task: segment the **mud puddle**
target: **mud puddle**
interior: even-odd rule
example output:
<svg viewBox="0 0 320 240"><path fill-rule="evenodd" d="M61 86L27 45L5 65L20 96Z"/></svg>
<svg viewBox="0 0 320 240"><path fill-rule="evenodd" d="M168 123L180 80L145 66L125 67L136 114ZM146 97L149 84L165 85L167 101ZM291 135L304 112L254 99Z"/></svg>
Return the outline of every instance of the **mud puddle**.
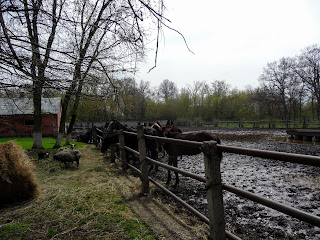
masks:
<svg viewBox="0 0 320 240"><path fill-rule="evenodd" d="M234 154L224 153L221 168L223 182L239 188L304 211L320 217L320 168L253 157ZM243 239L320 239L320 228L311 225L246 199L241 198L231 193L224 191L224 197L226 220L226 228ZM312 155L320 155L320 145L308 144L301 144L289 142L280 142L275 139L287 137L285 131L237 130L220 129L212 131L221 138L223 145L235 146L240 147ZM192 179L180 176L180 186L175 189L170 187L176 194L202 213L207 214L207 202L205 196L204 184ZM178 166L185 170L204 176L203 154L193 156L184 156L178 162ZM162 169L154 177L166 182L167 171ZM166 162L166 158L160 161Z"/></svg>

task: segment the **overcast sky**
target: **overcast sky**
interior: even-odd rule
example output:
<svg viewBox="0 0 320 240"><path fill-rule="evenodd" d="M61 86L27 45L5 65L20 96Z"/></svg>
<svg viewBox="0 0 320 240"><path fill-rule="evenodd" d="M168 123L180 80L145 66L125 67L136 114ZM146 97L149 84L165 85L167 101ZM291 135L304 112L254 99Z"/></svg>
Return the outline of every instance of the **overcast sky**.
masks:
<svg viewBox="0 0 320 240"><path fill-rule="evenodd" d="M190 48L195 54L190 53L186 47L182 38L174 32L166 29L159 50L157 67L149 73L147 73L154 63L154 51L151 51L146 62L141 65L140 72L135 76L138 81L142 80L150 82L152 86L157 86L165 79L175 82L179 89L187 85L192 85L196 81L205 81L209 83L215 80L224 80L234 88L243 89L250 84L254 88L259 85L258 78L266 64L278 60L282 57L293 57L300 54L301 50L313 44L320 44L320 0L204 0L200 1L168 0L166 4L168 10L166 15L172 22L171 26L180 31L185 37Z"/></svg>

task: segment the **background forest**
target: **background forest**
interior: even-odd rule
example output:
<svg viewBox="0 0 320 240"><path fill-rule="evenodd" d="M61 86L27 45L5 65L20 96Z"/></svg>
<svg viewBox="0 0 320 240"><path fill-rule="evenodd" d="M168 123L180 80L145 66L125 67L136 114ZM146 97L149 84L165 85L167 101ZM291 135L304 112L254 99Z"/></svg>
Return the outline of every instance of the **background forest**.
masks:
<svg viewBox="0 0 320 240"><path fill-rule="evenodd" d="M300 56L285 58L267 64L259 77L259 87L254 89L250 85L244 90L239 90L230 86L226 80L218 80L211 82L199 81L195 80L193 85L178 89L173 79L165 79L156 87L151 87L150 82L144 81L137 82L134 78L128 78L114 79L112 87L108 81L96 76L91 78L85 88L85 95L82 99L79 108L78 121L106 121L113 118L129 120L142 120L171 119L185 121L241 120L315 120L319 120L320 98L320 48L316 44L302 50Z"/></svg>
<svg viewBox="0 0 320 240"><path fill-rule="evenodd" d="M210 82L194 79L194 83L178 89L175 83L182 79L164 79L155 87L152 79L135 80L134 76L145 61L148 52L152 51L154 56L154 65L150 70L156 67L159 47L164 29L172 31L181 39L186 51L193 52L188 48L187 40L181 32L172 27L171 22L166 16L166 6L163 0L152 1L138 0L107 0L99 1L93 0L78 1L50 0L0 1L0 93L2 97L16 98L27 97L33 100L34 113L33 118L34 122L33 133L34 143L33 148L42 148L42 97L62 96L60 125L55 147L60 147L67 126L67 143L69 143L75 121L107 121L111 119L149 121L164 119L188 121L239 120L320 120L320 47L316 45L305 47L298 56L285 58L266 64L259 77L260 85L255 89L249 86L243 90L234 89L228 83L228 79L220 79Z"/></svg>

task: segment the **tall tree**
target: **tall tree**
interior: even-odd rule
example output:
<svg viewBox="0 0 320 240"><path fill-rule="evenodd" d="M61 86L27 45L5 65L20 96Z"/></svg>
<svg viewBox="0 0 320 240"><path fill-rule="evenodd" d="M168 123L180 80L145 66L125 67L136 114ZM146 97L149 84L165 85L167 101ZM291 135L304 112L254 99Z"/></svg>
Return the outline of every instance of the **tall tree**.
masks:
<svg viewBox="0 0 320 240"><path fill-rule="evenodd" d="M303 50L301 55L299 55L298 59L298 63L294 69L296 73L305 85L309 92L310 92L311 96L315 98L317 107L316 108L318 119L320 119L320 47L317 45L312 45Z"/></svg>
<svg viewBox="0 0 320 240"><path fill-rule="evenodd" d="M158 96L164 100L165 102L176 97L178 93L178 89L175 83L167 79L166 79L161 82L159 87Z"/></svg>
<svg viewBox="0 0 320 240"><path fill-rule="evenodd" d="M7 87L23 87L32 92L34 109L34 127L33 144L32 148L43 148L42 143L42 122L41 103L43 87L47 84L50 77L48 69L53 68L53 58L52 54L55 50L54 41L58 24L61 18L62 10L64 4L63 0L51 0L46 1L38 0L23 0L19 1L0 1L0 22L1 28L0 59L2 75L1 85Z"/></svg>
<svg viewBox="0 0 320 240"><path fill-rule="evenodd" d="M150 23L154 22L159 30L163 26L167 26L168 19L162 17L164 6L162 0L152 2L139 0L120 1L112 0L105 0L103 1L87 1L77 2L74 6L80 14L75 16L70 22L74 23L72 36L74 36L72 45L75 50L72 58L75 63L72 82L67 91L63 103L61 121L61 126L55 147L60 147L63 134L65 122L67 118L67 111L70 100L74 95L75 97L68 134L72 131L73 124L76 119L77 107L81 96L83 85L88 74L92 71L97 72L101 75L105 75L108 79L112 80L112 74L131 72L135 72L136 62L142 60L145 50L145 40L148 34ZM114 87L116 85L110 84Z"/></svg>
<svg viewBox="0 0 320 240"><path fill-rule="evenodd" d="M286 120L290 119L290 112L291 107L290 104L295 96L295 93L298 89L299 91L297 79L295 74L292 70L294 65L294 60L290 58L282 58L278 61L273 62L267 64L267 67L265 67L259 79L266 92L268 92L268 95L272 97L273 104L278 107L276 116Z"/></svg>

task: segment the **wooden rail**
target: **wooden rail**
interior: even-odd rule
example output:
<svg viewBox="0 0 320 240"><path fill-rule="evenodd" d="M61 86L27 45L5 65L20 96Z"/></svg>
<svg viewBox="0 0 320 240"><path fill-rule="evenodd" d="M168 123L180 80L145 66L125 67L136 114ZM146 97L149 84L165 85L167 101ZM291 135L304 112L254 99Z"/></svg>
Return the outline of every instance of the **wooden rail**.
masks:
<svg viewBox="0 0 320 240"><path fill-rule="evenodd" d="M143 193L149 193L149 181L157 186L204 222L210 225L210 237L213 239L241 239L225 230L225 223L224 208L222 198L222 190L228 191L240 196L278 211L318 227L320 227L320 217L308 213L297 209L257 195L226 184L221 183L220 160L218 156L218 150L225 152L277 160L320 167L320 157L297 154L285 153L271 151L234 147L230 146L220 145L213 141L203 143L167 138L151 136L143 134L143 127L139 125L137 134L132 132L118 131L119 135L120 149L120 157L124 171L127 166L138 172L141 176ZM206 184L208 205L208 210L209 218L200 213L156 181L148 176L147 161L170 170L175 171L185 176L190 177ZM146 148L144 142L146 138L161 142L165 142L177 144L181 144L187 146L197 146L201 148L204 154L205 177L200 176L166 164L158 162L146 156ZM133 134L138 136L139 142L139 152L129 148L124 145L124 134ZM125 151L129 151L139 156L141 162L140 171L126 162ZM111 154L114 155L114 150L111 149Z"/></svg>
<svg viewBox="0 0 320 240"><path fill-rule="evenodd" d="M235 121L228 121L218 120L216 121L212 121L208 122L200 121L188 122L178 121L177 120L176 125L182 126L207 127L239 127L252 128L285 129L302 128L300 129L315 128L320 128L320 121L311 121L303 120L299 121L287 120L267 120L245 121L241 121L243 120Z"/></svg>

